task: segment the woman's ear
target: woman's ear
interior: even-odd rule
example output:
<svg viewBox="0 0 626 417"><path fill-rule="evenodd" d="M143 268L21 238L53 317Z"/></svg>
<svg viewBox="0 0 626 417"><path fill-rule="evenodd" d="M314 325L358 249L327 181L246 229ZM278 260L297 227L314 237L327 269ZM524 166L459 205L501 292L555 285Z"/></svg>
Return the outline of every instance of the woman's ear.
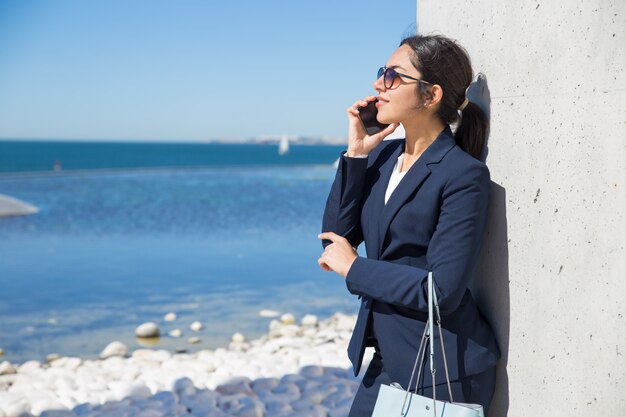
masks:
<svg viewBox="0 0 626 417"><path fill-rule="evenodd" d="M437 84L433 84L435 85L430 86L429 90L427 94L429 95L429 99L427 100L426 107L430 108L438 105L441 101L443 97L443 89Z"/></svg>

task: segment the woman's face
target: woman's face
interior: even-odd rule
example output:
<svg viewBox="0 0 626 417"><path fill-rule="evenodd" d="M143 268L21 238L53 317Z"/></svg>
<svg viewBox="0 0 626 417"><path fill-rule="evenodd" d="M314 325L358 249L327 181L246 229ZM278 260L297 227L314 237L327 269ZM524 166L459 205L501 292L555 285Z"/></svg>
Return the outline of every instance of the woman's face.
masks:
<svg viewBox="0 0 626 417"><path fill-rule="evenodd" d="M378 112L378 120L382 123L390 124L396 122L404 123L410 119L421 117L419 109L423 107L423 100L417 95L417 81L402 77L396 77L391 88L386 88L384 83L382 75L373 84L375 90L379 93L377 106ZM398 72L409 76L415 78L421 79L421 74L412 64L410 58L412 52L410 47L406 45L401 45L392 55L386 64L387 68L392 68Z"/></svg>

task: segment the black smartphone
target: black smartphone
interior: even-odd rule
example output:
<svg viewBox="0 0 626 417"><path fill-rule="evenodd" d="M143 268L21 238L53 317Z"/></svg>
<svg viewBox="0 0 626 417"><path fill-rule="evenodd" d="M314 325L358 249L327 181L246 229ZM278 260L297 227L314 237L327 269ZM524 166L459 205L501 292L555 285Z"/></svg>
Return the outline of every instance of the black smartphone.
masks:
<svg viewBox="0 0 626 417"><path fill-rule="evenodd" d="M375 134L384 129L390 125L381 123L377 119L377 115L378 111L376 105L377 100L369 102L367 106L358 108L360 118L366 130L369 135Z"/></svg>

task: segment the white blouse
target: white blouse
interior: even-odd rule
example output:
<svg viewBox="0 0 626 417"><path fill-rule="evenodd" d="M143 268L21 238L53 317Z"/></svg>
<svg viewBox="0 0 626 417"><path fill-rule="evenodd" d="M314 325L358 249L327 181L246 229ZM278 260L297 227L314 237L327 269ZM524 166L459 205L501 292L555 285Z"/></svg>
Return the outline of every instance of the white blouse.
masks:
<svg viewBox="0 0 626 417"><path fill-rule="evenodd" d="M403 158L404 153L397 158L396 163L394 167L386 190L385 197L385 204L387 203L391 195L397 186L405 175L408 170L403 171L405 172L399 172L402 166Z"/></svg>

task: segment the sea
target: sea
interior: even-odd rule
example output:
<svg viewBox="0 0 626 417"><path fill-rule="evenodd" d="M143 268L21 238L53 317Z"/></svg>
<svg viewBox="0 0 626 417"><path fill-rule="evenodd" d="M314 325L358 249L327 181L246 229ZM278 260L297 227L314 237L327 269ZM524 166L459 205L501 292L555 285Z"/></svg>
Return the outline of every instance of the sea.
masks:
<svg viewBox="0 0 626 417"><path fill-rule="evenodd" d="M355 314L359 303L346 289L344 277L322 270L316 262L323 250L319 238L324 207L336 170L335 163L345 146L292 144L286 154L280 155L276 144L171 143L2 140L0 144L0 193L25 201L40 209L33 215L0 218L0 348L4 352L0 359L18 363L33 359L43 361L50 354L94 359L112 341L122 341L132 350L143 347L191 352L228 346L234 332L240 332L249 340L266 333L271 318L258 315L261 309L293 314L297 319L312 313L322 319L336 312ZM135 328L146 321L158 324L162 336L149 340L135 338ZM196 320L204 326L198 333L188 327ZM178 316L174 321L164 321L164 314L172 312ZM182 338L167 335L173 329L182 329ZM200 343L189 343L189 337L199 337Z"/></svg>

